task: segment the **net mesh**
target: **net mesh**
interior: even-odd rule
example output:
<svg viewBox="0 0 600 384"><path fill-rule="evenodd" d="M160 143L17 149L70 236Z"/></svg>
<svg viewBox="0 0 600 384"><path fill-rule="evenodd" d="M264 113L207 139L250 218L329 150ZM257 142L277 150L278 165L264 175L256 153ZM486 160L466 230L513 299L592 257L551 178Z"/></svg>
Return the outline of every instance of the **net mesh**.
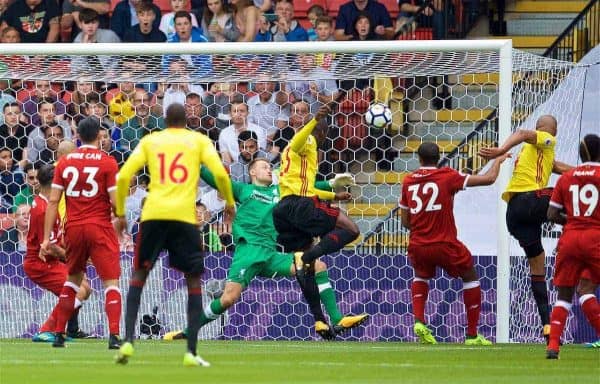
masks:
<svg viewBox="0 0 600 384"><path fill-rule="evenodd" d="M232 103L245 102L249 107L248 123L259 133L259 144L278 164L276 147L286 144L283 129L303 121L302 113L289 102L303 100L313 114L323 99L344 88L348 93L335 109L327 130L320 133L322 155L320 178L346 171L355 174L354 201L342 206L360 227L362 235L355 247L324 258L343 313L371 313L370 323L342 337L352 340L413 340L409 285L414 274L405 257L406 237L392 211L397 206L403 176L418 166L415 150L422 141L437 141L452 167L470 173L478 172L484 164L475 154L480 147L497 143L497 123L499 54L491 51L371 53L176 55L167 53L159 56L43 56L1 56L0 65L0 93L3 110L1 124L22 126L23 132L7 129L2 140L11 151L2 174L2 252L0 258L0 305L4 321L0 322L0 337L31 336L43 322L57 299L28 280L22 268L29 199L22 190L36 191L26 165L55 161L57 141L76 138L75 125L84 116L97 115L107 127L103 148L122 163L143 135L164 127L163 112L171 102L185 103L189 128L204 132L235 160L238 154L220 134L233 120ZM294 280L257 278L229 313L200 331L203 338L286 339L314 339L313 323ZM457 197L456 212L460 236L474 255L484 291L480 332L493 339L497 316L496 293L496 216L498 187L469 191ZM575 66L513 50L512 126L530 128L535 115ZM148 280L139 316L156 314L157 334L145 334L151 338L185 325L185 281L179 273L168 269L162 257ZM220 295L233 252L228 228L219 223L223 203L210 188L200 185L208 223L202 228L209 250L206 260L204 303ZM426 313L439 341L462 341L466 324L460 283L443 274L432 281ZM540 328L529 287L527 268L513 245L511 263L511 341L540 341ZM101 284L91 266L87 272L94 292L80 313L81 329L100 335L106 335ZM122 244L122 269L121 288L125 290L131 271L131 254L146 182L141 175L128 200L128 217L132 238ZM383 131L365 126L362 115L374 101L386 103L393 112L392 124ZM587 337L580 316L571 319L567 341L579 341ZM567 152L573 152L580 133L575 128L560 134ZM554 115L566 113L567 104L552 108ZM20 132L24 138L10 139L12 132Z"/></svg>

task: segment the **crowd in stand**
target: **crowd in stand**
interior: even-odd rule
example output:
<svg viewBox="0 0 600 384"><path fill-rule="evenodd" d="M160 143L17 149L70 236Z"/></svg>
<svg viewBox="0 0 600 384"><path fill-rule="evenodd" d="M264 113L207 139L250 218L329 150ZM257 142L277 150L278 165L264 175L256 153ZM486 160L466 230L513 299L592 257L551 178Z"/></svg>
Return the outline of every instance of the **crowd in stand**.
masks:
<svg viewBox="0 0 600 384"><path fill-rule="evenodd" d="M23 246L23 233L27 227L28 206L37 187L35 173L40 164L56 162L59 143L64 140L77 141L76 124L86 116L96 116L104 126L102 148L122 164L144 135L165 128L163 113L169 104L179 102L185 105L188 128L205 133L213 140L234 180L247 181L247 164L255 157L267 157L276 167L280 160L279 155L298 127L307 122L320 105L334 99L342 88L351 91L340 107L344 121L332 120L322 148L331 165L342 158L334 153L347 149L348 137L339 141L343 125L361 126L362 120L358 99L369 98L370 82L338 82L331 73L336 61L334 53L314 55L297 55L292 73L317 80L277 82L262 78L253 83L168 83L138 84L131 82L60 82L41 80L0 79L0 226L3 230L2 251L13 251ZM148 0L123 0L113 4L108 0L0 0L0 43L34 43L71 42L83 44L133 42L182 42L315 41L395 39L413 31L416 23L432 25L434 38L442 38L439 28L446 28L439 18L444 6L442 0L420 1L400 0L396 27L386 5L374 0L351 0L341 5L334 21L328 14L324 2L317 1L306 11L306 19L297 20L292 0L210 0L202 1L170 0L170 12L162 13L159 6ZM199 77L212 71L214 63L209 55L167 55L154 64L170 75L177 76L191 71ZM151 64L123 58L119 61L107 56L91 57L72 57L69 64L71 73L101 68L106 71L145 70ZM131 186L131 229L139 213L147 180ZM216 193L206 190L198 206L212 214L220 210L222 203ZM378 140L377 144L390 147L390 151L379 151L376 159L379 169L390 170L394 156L391 143ZM36 58L0 56L0 69L20 65L35 65ZM323 169L325 176L334 169Z"/></svg>

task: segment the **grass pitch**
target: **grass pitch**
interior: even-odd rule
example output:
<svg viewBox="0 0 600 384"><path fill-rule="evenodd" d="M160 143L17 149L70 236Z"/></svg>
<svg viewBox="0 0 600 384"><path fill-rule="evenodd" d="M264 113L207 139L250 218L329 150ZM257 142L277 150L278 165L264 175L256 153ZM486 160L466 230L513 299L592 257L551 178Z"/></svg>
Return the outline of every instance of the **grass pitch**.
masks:
<svg viewBox="0 0 600 384"><path fill-rule="evenodd" d="M137 341L134 355L127 366L118 366L112 361L116 351L109 351L105 340L71 341L65 349L55 349L49 344L21 340L0 340L0 384L68 384L72 383L101 384L236 383L251 384L288 383L292 384L303 383L476 383L544 383L600 383L600 351L571 345L562 348L560 360L546 360L544 344L500 344L489 347L468 347L458 344L442 344L431 346L403 343L332 342L214 341L199 342L199 354L213 365L209 368L186 368L181 365L185 349L184 342Z"/></svg>

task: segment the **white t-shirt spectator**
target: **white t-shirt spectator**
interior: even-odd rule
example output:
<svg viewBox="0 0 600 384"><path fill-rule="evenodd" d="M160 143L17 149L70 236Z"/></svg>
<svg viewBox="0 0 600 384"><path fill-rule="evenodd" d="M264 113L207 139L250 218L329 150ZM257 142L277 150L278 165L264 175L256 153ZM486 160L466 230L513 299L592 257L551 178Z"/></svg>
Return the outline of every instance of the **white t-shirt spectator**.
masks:
<svg viewBox="0 0 600 384"><path fill-rule="evenodd" d="M238 159L239 153L238 133L233 125L231 125L226 128L222 130L219 136L219 152L227 152L230 154L231 158L235 160ZM247 123L247 130L254 131L257 135L259 148L265 150L267 143L266 136L263 129L257 125L252 123Z"/></svg>
<svg viewBox="0 0 600 384"><path fill-rule="evenodd" d="M256 95L248 99L247 103L249 110L248 121L261 127L267 136L273 136L279 129L277 125L277 121L282 121L287 122L289 118L288 112L275 102L275 94L273 94L270 99L270 100L265 103L261 103L259 95Z"/></svg>

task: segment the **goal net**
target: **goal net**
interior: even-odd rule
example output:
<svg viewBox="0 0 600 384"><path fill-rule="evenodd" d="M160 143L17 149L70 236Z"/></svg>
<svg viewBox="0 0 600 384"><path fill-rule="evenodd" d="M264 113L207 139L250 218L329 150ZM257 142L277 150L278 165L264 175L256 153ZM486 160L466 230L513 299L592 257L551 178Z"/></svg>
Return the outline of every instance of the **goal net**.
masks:
<svg viewBox="0 0 600 384"><path fill-rule="evenodd" d="M247 106L246 128L256 131L259 145L276 164L290 128L303 122L306 112L314 113L321 103L344 89L346 95L333 110L328 129L317 133L321 148L320 178L347 171L355 175L354 200L341 206L361 228L361 239L340 253L324 257L342 313L370 313L370 322L339 338L351 340L413 341L410 288L413 273L406 259L407 237L396 212L403 176L419 166L415 151L422 141L438 142L447 165L468 173L478 173L486 163L475 155L481 146L496 145L517 128L533 128L537 115L551 112L559 121L559 157L574 163L582 130L577 127L589 65L577 66L510 49L510 41L466 41L349 43L230 44L4 45L0 63L1 151L8 150L1 158L2 230L0 261L0 337L30 337L43 322L57 299L31 282L23 271L29 205L35 189L35 166L55 161L57 142L76 139L75 126L82 117L96 114L106 126L103 149L122 162L145 134L164 127L163 112L171 102L185 103L188 127L211 137L225 158L238 159L237 142L221 140L220 133L239 118L239 102ZM506 205L498 200L511 166L504 165L503 177L493 186L459 193L455 205L459 236L472 251L481 277L483 297L480 332L497 341L540 342L541 328L529 289L528 269L517 245L509 240L502 217ZM203 338L248 339L314 339L313 320L294 280L256 278L229 313L200 331ZM147 321L156 313L155 334L147 331L146 338L185 326L186 290L182 274L169 269L163 256L151 273L138 318ZM199 185L199 198L207 213L198 208L207 245L204 304L220 294L233 253L228 228L220 223L221 199L205 185ZM442 274L432 281L426 313L438 341L463 341L466 322L460 282ZM82 330L106 336L101 284L92 266L87 269L93 292L79 314ZM383 131L365 126L362 116L372 102L386 103L393 112L391 125ZM128 221L134 238L147 179L140 174L128 199ZM566 335L567 341L580 341L590 337L585 322L576 308ZM131 271L133 240L123 242L121 289L126 292ZM552 252L559 229L546 231L549 278L553 261ZM231 165L232 177L239 177Z"/></svg>

